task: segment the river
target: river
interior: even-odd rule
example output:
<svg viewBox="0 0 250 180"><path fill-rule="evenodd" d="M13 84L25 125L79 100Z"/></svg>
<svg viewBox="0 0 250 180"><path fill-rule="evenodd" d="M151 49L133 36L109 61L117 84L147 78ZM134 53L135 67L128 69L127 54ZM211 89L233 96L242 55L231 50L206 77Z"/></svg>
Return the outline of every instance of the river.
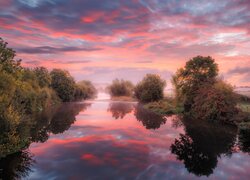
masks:
<svg viewBox="0 0 250 180"><path fill-rule="evenodd" d="M126 102L110 101L108 96L104 94L99 94L98 98L94 100L82 102L64 104L51 115L42 114L38 119L39 123L29 131L33 132L31 137L32 143L26 148L19 152L10 155L0 160L0 177L4 179L73 179L155 179L159 180L164 179L207 179L207 177L213 179L247 179L250 175L250 158L249 154L250 150L250 143L249 138L244 134L239 134L238 130L232 127L221 127L215 124L203 123L196 123L196 121L176 116L164 117L153 113L146 110L135 102Z"/></svg>

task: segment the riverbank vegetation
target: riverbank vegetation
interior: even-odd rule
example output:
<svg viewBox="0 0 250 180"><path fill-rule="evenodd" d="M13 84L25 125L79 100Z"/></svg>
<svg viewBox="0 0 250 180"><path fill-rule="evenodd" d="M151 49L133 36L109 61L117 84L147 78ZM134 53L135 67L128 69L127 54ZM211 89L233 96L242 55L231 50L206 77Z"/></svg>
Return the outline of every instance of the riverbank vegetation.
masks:
<svg viewBox="0 0 250 180"><path fill-rule="evenodd" d="M250 121L249 114L249 109L250 101L248 97L235 93L233 87L218 77L219 69L218 71L218 66L215 62L215 60L208 56L208 57L197 56L187 62L184 68L179 69L173 77L172 81L175 93L174 99L168 98L164 98L164 100L159 101L150 103L145 105L145 107L154 111L161 114L173 114L180 113L188 115L195 119L199 119L202 121L209 121L230 124L237 125L241 127L244 125L246 126L247 122Z"/></svg>
<svg viewBox="0 0 250 180"><path fill-rule="evenodd" d="M113 97L120 96L133 96L147 109L163 115L178 114L186 115L195 119L200 119L200 121L207 121L236 125L240 127L250 126L247 121L250 121L249 109L250 105L250 98L236 93L233 87L218 76L219 72L218 66L213 58L211 57L196 56L188 61L184 67L177 70L177 71L172 78L172 82L174 89L174 97L164 97L164 89L167 83L160 76L153 74L148 74L133 88L128 81L121 80L114 80L112 84L108 87L110 95Z"/></svg>
<svg viewBox="0 0 250 180"><path fill-rule="evenodd" d="M35 113L36 114L47 108L64 102L74 101L77 99L83 99L91 97L97 92L91 82L84 82L76 83L72 76L66 70L54 69L50 72L45 67L26 68L21 65L21 60L15 60L16 55L15 51L7 47L7 43L0 38L0 116L0 125L1 135L0 152L5 152L4 155L15 151L26 145L29 139L22 138L17 135L27 122L31 123ZM79 88L81 93L78 93Z"/></svg>
<svg viewBox="0 0 250 180"><path fill-rule="evenodd" d="M166 85L166 84L165 80L161 79L159 75L151 74L147 74L143 79L143 80L138 83L135 88L135 97L141 102L147 103L150 102L158 101L163 99L164 95L164 89Z"/></svg>
<svg viewBox="0 0 250 180"><path fill-rule="evenodd" d="M113 80L112 84L111 84L106 88L111 97L112 100L123 101L130 101L134 100L134 84L133 86L132 82L121 79L117 79Z"/></svg>

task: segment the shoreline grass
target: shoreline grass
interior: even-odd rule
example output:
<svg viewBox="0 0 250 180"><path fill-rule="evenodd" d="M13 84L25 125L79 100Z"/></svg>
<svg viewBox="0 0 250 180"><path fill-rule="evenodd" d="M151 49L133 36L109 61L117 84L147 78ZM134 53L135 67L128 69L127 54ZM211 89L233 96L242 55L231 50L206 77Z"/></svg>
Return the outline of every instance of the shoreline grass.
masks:
<svg viewBox="0 0 250 180"><path fill-rule="evenodd" d="M112 99L110 100L115 101L120 101L133 102L138 101L134 98L129 96L114 96L110 98Z"/></svg>

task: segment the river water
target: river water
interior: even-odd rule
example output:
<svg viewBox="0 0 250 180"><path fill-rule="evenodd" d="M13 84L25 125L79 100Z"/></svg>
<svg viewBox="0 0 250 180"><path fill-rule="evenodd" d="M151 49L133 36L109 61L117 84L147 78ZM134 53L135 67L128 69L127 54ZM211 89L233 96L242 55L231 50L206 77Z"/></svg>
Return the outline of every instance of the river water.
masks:
<svg viewBox="0 0 250 180"><path fill-rule="evenodd" d="M32 142L27 148L17 153L8 156L0 160L1 178L8 179L16 178L25 179L119 179L154 179L158 180L165 179L249 179L250 175L250 146L249 137L245 134L240 134L237 129L227 126L228 127L205 123L198 123L194 120L178 116L165 117L157 115L144 109L135 102L119 102L110 101L108 96L104 94L100 94L96 100L83 102L63 104L53 115L43 115L38 126L32 129L33 133Z"/></svg>

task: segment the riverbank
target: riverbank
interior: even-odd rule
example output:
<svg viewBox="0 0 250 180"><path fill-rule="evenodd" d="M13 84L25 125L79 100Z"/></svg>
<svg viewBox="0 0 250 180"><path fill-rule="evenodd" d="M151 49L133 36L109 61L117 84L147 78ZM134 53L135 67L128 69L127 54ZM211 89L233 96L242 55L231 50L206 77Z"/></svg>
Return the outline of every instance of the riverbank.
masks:
<svg viewBox="0 0 250 180"><path fill-rule="evenodd" d="M129 96L114 96L110 98L112 101L122 101L129 102L133 102L138 101L134 98Z"/></svg>

